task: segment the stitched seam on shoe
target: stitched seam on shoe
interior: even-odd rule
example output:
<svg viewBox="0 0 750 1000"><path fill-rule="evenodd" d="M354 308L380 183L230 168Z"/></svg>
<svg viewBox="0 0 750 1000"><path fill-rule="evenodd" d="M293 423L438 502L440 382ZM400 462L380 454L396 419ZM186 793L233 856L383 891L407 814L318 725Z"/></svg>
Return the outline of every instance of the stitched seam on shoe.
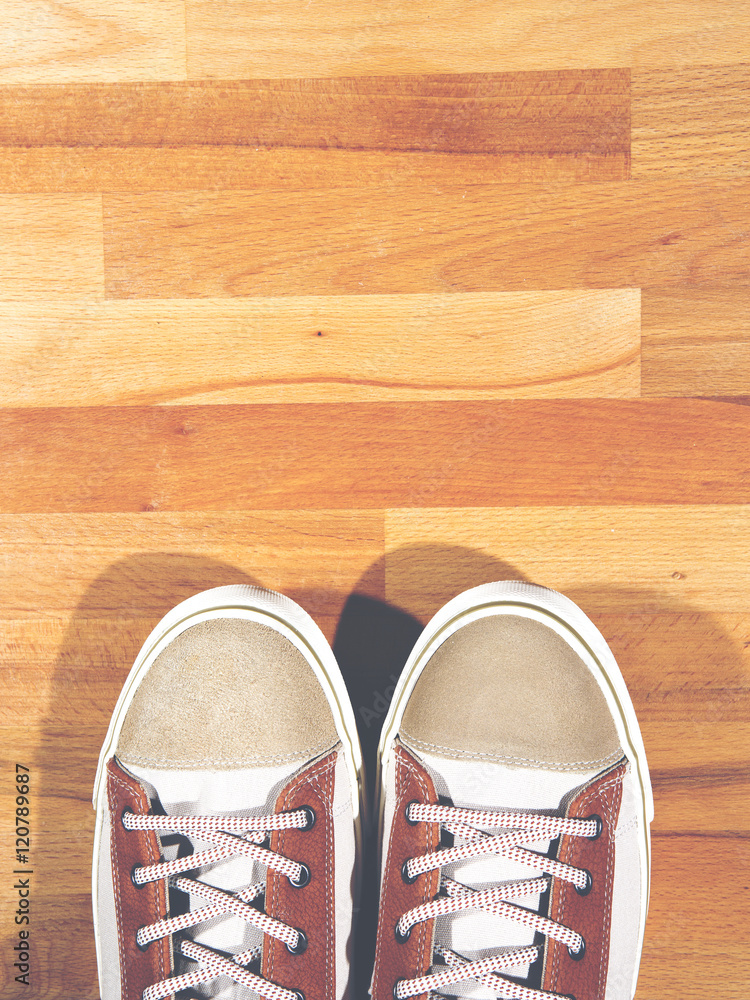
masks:
<svg viewBox="0 0 750 1000"><path fill-rule="evenodd" d="M121 973L127 994L127 964L125 960L121 897L118 877L113 877L113 883L116 894L116 906L118 917L118 934L121 963ZM111 820L111 841L115 864L112 872L119 872L119 863L116 844L115 828L116 816L113 823ZM117 774L109 772L110 779L115 783L127 794L131 791L124 780ZM152 848L150 838L145 837L149 855L148 860L152 863L158 862L159 858ZM158 957L160 979L164 979L165 972L162 952L159 948ZM158 905L155 905L153 913L157 921L161 916L158 910ZM158 904L158 889L156 903Z"/></svg>
<svg viewBox="0 0 750 1000"><path fill-rule="evenodd" d="M613 802L608 794L612 788L622 781L623 775L618 775L611 778L601 786L592 788L580 802L581 807L600 795L607 804L606 813L609 820L609 827L612 828L612 821L611 817ZM605 934L609 934L611 923L611 890L610 886L614 852L609 849L608 854L605 894L605 932L602 936L601 950L603 950ZM553 965L553 983L557 982L559 971L559 962L562 948L556 947ZM593 1000L597 1000L601 995L602 978L604 974L604 964L600 951L599 980L596 996ZM565 924L565 898L563 893L557 920L562 924ZM564 857L559 859L567 862L574 847L573 837L571 839Z"/></svg>
<svg viewBox="0 0 750 1000"><path fill-rule="evenodd" d="M318 779L334 768L338 755L338 750L336 756L314 766L313 770L297 776L285 792L281 805L285 807L294 792L305 785L311 785L316 788L320 796L330 812L329 798L328 793L322 789ZM335 917L335 907L332 915L326 906L327 944L326 957L327 980L330 985L333 979L331 966L333 961L332 925ZM331 817L327 833L329 858L333 860L333 818ZM275 953L272 948L268 973L269 979L273 978L275 959ZM326 866L328 874L329 899L331 900L332 866L329 862ZM285 836L283 832L278 845L279 853L283 854ZM330 797L332 805L333 795L332 790Z"/></svg>
<svg viewBox="0 0 750 1000"><path fill-rule="evenodd" d="M552 770L573 771L591 767L605 766L619 761L623 755L621 747L606 757L599 759L562 764L558 762L553 762L500 754L482 753L471 753L444 746L419 740L409 735L403 728L399 735L414 748L423 750L444 751L454 759L479 759L494 760L502 763L517 764L521 766L539 766L548 768Z"/></svg>
<svg viewBox="0 0 750 1000"><path fill-rule="evenodd" d="M406 778L403 771L408 770L413 776L424 796L425 800L429 801L428 789L423 777L416 770L412 761L404 753L402 757L396 752L396 765L399 770L394 816L398 813L405 799L405 790ZM381 963L382 943L387 933L387 928L383 928L383 934L378 937L374 967L376 972L376 977L373 981L373 996L377 994L379 983ZM386 898L390 876L391 865L389 864L391 852L389 843L383 879L382 892L382 899ZM419 949L423 958L425 940L426 926L424 922L419 923ZM429 831L425 823L425 852L429 847ZM393 824L391 830L391 843L393 839Z"/></svg>

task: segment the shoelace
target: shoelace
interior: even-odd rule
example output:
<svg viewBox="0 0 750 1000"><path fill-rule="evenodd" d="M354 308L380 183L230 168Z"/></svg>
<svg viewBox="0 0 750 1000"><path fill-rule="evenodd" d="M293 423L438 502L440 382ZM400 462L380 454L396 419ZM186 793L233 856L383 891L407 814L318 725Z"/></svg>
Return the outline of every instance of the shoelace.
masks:
<svg viewBox="0 0 750 1000"><path fill-rule="evenodd" d="M586 946L583 937L575 931L546 917L516 905L513 900L547 891L550 875L571 882L582 895L591 889L591 877L588 872L542 855L520 845L567 835L596 838L602 830L599 817L583 819L497 811L482 811L412 802L406 809L407 819L413 823L438 823L462 844L409 859L402 870L404 881L413 881L421 874L460 861L485 855L498 855L541 871L541 876L501 884L487 890L476 890L445 876L441 879L439 896L404 913L398 921L395 931L398 940L405 941L416 924L440 916L471 909L479 909L504 917L540 932L565 944L573 958L582 957ZM437 990L461 982L473 980L494 991L496 997L518 1000L559 1000L558 995L526 987L500 975L501 971L528 965L538 957L539 945L530 945L504 951L494 956L471 962L446 947L437 946L434 952L447 967L414 979L401 979L393 994L400 1000ZM487 830L503 831L491 835Z"/></svg>
<svg viewBox="0 0 750 1000"><path fill-rule="evenodd" d="M271 832L289 829L310 829L315 818L311 809L304 807L290 812L249 817L141 815L126 811L121 819L126 829L185 835L217 846L173 860L135 868L132 877L137 886L166 878L169 885L186 893L207 900L207 905L185 914L163 919L138 929L136 939L139 946L144 949L151 942L226 913L232 913L263 932L282 941L293 954L302 954L308 943L303 930L291 927L249 905L264 893L264 883L251 885L235 893L216 888L180 874L240 855L253 860L287 877L293 885L302 887L310 880L310 872L307 867L261 846ZM194 941L181 940L180 954L198 963L197 969L152 985L143 992L143 1000L160 1000L187 988L224 976L251 989L267 1000L300 1000L299 992L280 987L243 967L260 958L261 948L254 948L234 955L229 959Z"/></svg>

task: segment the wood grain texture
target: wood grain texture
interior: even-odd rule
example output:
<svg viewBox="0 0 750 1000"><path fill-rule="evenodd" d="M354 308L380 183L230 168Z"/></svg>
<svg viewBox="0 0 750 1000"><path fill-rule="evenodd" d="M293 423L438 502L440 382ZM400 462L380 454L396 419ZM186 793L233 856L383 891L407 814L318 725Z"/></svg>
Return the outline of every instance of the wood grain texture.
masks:
<svg viewBox="0 0 750 1000"><path fill-rule="evenodd" d="M372 150L553 155L559 153L627 154L630 146L630 72L623 69L427 76L377 77L334 79L269 80L82 86L4 87L0 92L0 146L148 147L245 146Z"/></svg>
<svg viewBox="0 0 750 1000"><path fill-rule="evenodd" d="M438 510L393 510L386 514L386 598L423 621L453 596L471 585L467 581L485 561L484 574L492 572L490 579L523 579L564 592L583 608L604 612L688 611L691 607L705 611L741 613L746 609L750 570L745 547L737 548L736 540L750 537L750 506L568 507Z"/></svg>
<svg viewBox="0 0 750 1000"><path fill-rule="evenodd" d="M0 299L4 300L78 297L103 298L103 250L101 197L97 195L0 195Z"/></svg>
<svg viewBox="0 0 750 1000"><path fill-rule="evenodd" d="M183 598L217 583L213 581L248 583L302 597L311 613L335 614L369 566L383 555L383 519L379 512L266 512L254 514L236 512L203 514L79 515L52 514L44 516L0 517L2 540L0 618L39 620L41 613L54 619L73 614L82 618L133 617L158 618ZM33 572L31 561L47 567L43 575ZM300 574L299 563L303 558L307 568ZM376 580L372 597L379 596Z"/></svg>
<svg viewBox="0 0 750 1000"><path fill-rule="evenodd" d="M668 177L747 177L750 173L750 108L748 102L750 83L750 61L739 65L690 67L677 70L657 68L637 70L633 80L632 171L635 178Z"/></svg>
<svg viewBox="0 0 750 1000"><path fill-rule="evenodd" d="M407 400L598 397L637 397L640 393L640 295L636 289L448 295L354 296L202 301L76 302L53 309L47 304L0 304L0 393L6 406L68 406L209 403L334 402L378 400Z"/></svg>
<svg viewBox="0 0 750 1000"><path fill-rule="evenodd" d="M94 81L157 80L184 79L186 70L184 0L113 0L105 5L92 0L66 0L65 4L52 0L3 0L3 25L0 34L0 84L90 82Z"/></svg>
<svg viewBox="0 0 750 1000"><path fill-rule="evenodd" d="M642 295L642 395L647 396L726 395L746 393L750 384L750 288L727 285L647 289Z"/></svg>
<svg viewBox="0 0 750 1000"><path fill-rule="evenodd" d="M231 581L283 589L311 612L335 648L370 764L394 681L428 615L466 586L518 577L562 588L590 614L617 655L643 729L654 785L653 884L637 1000L747 1000L750 853L747 822L750 649L747 554L750 549L750 185L747 106L750 5L746 0L616 0L608 5L529 0L373 2L262 0L5 0L0 17L0 771L0 816L10 814L13 765L32 768L33 869L32 986L13 985L12 825L0 823L0 994L32 1000L98 1000L90 889L93 774L109 716L137 650L155 622L185 596ZM365 1000L369 973L366 934L358 943L356 1000Z"/></svg>
<svg viewBox="0 0 750 1000"><path fill-rule="evenodd" d="M1 410L0 419L4 474L0 482L0 508L3 512L225 510L350 508L354 496L360 508L457 506L650 504L657 503L747 503L750 489L747 449L750 408L702 401L612 401L380 404L321 404L254 406L48 409Z"/></svg>
<svg viewBox="0 0 750 1000"><path fill-rule="evenodd" d="M746 894L736 889L736 874L746 875L750 866L750 852L746 835L726 831L719 835L705 836L676 831L654 837L652 843L653 862L649 928L645 943L637 996L649 999L680 1000L693 992L690 984L706 973L706 968L726 970L727 977L716 989L723 1000L742 1000L745 990L742 971L749 946L744 922L747 914ZM739 921L735 948L727 949L718 936L707 933L707 927L715 926L730 906ZM697 865L704 871L717 871L714 891L701 900L700 913L695 912L696 889L693 873ZM735 880L723 878L726 872L734 872ZM668 975L667 966L676 972Z"/></svg>
<svg viewBox="0 0 750 1000"><path fill-rule="evenodd" d="M253 295L466 291L663 286L710 283L720 279L745 286L750 280L750 181L742 179L718 182L642 182L505 189L503 185L448 187L432 192L413 187L303 192L104 195L106 296L110 297L215 297Z"/></svg>
<svg viewBox="0 0 750 1000"><path fill-rule="evenodd" d="M562 5L554 0L497 0L468 4L459 0L417 0L411 3L348 3L344 0L312 0L302 8L290 0L257 2L246 0L186 0L189 77L248 78L423 73L452 73L601 66L671 66L724 64L744 61L750 48L750 12L744 2L717 0L709 14L701 0L656 0L647 7L621 0L605 5Z"/></svg>
<svg viewBox="0 0 750 1000"><path fill-rule="evenodd" d="M0 193L164 191L203 190L211 191L269 189L278 190L349 188L355 175L364 186L387 186L398 184L446 186L452 184L586 183L627 179L630 171L630 153L612 153L498 154L372 151L368 150L228 147L205 146L169 148L71 148L65 147L5 148L0 157Z"/></svg>

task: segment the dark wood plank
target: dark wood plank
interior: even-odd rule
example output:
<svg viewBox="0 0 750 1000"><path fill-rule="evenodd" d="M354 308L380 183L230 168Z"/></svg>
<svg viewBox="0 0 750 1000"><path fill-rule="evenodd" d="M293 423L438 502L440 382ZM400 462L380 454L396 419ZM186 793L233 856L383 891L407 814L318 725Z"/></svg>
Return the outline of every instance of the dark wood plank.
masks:
<svg viewBox="0 0 750 1000"><path fill-rule="evenodd" d="M748 503L750 476L747 454L750 408L700 400L604 401L528 401L492 403L403 403L32 409L0 411L4 476L0 484L0 510L5 512L199 510L464 506Z"/></svg>
<svg viewBox="0 0 750 1000"><path fill-rule="evenodd" d="M429 189L412 187L296 192L104 195L106 294L111 297L166 297L394 292L473 291L642 286L716 283L750 284L750 179L723 182L636 182L543 188L494 185Z"/></svg>
<svg viewBox="0 0 750 1000"><path fill-rule="evenodd" d="M0 88L0 146L149 147L202 146L275 146L487 153L596 153L603 156L630 150L630 74L628 69L578 69L536 72L328 79L299 79L18 87Z"/></svg>

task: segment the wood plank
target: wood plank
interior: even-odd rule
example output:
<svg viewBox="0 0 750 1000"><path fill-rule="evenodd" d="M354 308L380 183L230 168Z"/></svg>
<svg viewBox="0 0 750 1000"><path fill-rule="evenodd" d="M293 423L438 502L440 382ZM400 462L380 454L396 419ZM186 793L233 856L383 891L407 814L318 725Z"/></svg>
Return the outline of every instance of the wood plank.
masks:
<svg viewBox="0 0 750 1000"><path fill-rule="evenodd" d="M395 183L422 186L537 183L583 183L624 180L629 176L630 158L629 153L557 153L552 156L533 154L501 154L371 151L367 150L224 147L205 146L168 148L69 148L63 147L5 148L0 159L0 192L91 192L282 189L347 188L355 175L364 186L387 186Z"/></svg>
<svg viewBox="0 0 750 1000"><path fill-rule="evenodd" d="M659 731L661 724L690 723L705 719L711 724L725 720L747 721L750 717L750 615L707 613L697 610L684 613L604 613L593 611L590 616L607 640L620 666L641 723Z"/></svg>
<svg viewBox="0 0 750 1000"><path fill-rule="evenodd" d="M694 992L694 986L708 971L712 978L721 979L720 994L723 1000L744 1000L746 985L743 977L748 945L748 893L737 889L738 881L745 884L750 866L750 841L746 835L700 836L677 832L673 835L658 834L652 839L653 861L651 897L637 996L640 1000L682 1000ZM695 871L711 872L711 890L704 890L696 886ZM726 939L727 918L731 910L731 942ZM708 928L722 928L720 935L710 933Z"/></svg>
<svg viewBox="0 0 750 1000"><path fill-rule="evenodd" d="M288 0L269 2L238 0L187 0L188 73L191 78L323 77L424 72L434 73L600 66L671 66L741 62L750 50L750 13L745 5L728 0L717 0L708 15L704 4L691 0L676 4L667 0L653 0L646 15L642 5L619 0L605 6L561 5L553 0L526 0L510 4L496 0L468 5L457 0L447 0L438 5L421 0L405 5L350 4L343 0L312 0L303 7Z"/></svg>
<svg viewBox="0 0 750 1000"><path fill-rule="evenodd" d="M0 512L306 509L351 507L354 497L359 508L573 504L748 503L750 480L746 457L750 409L725 403L679 400L609 400L434 403L371 403L244 406L0 409L4 475L0 479Z"/></svg>
<svg viewBox="0 0 750 1000"><path fill-rule="evenodd" d="M386 599L421 620L431 615L458 592L488 580L523 579L563 592L588 612L745 612L750 575L747 554L750 543L750 506L706 506L660 506L507 508L391 510L386 514Z"/></svg>
<svg viewBox="0 0 750 1000"><path fill-rule="evenodd" d="M97 977L94 935L91 908L91 893L86 887L90 880L90 872L75 868L76 890L54 897L45 895L35 902L35 925L32 929L33 937L31 954L34 976L28 989L14 983L12 996L24 996L31 1000L58 1000L62 997L74 996L78 1000L99 1000L100 994ZM9 909L10 899L5 899L6 891L0 890L0 939L4 943L7 972L11 972L9 958L13 945L18 943L17 928L13 922L13 911ZM54 872L60 872L62 854L56 857L51 867ZM71 829L70 842L74 842L79 830Z"/></svg>
<svg viewBox="0 0 750 1000"><path fill-rule="evenodd" d="M737 65L711 66L702 65L675 69L652 68L636 70L633 80L632 170L634 178L661 177L747 177L750 173L750 106L747 98L750 85L750 62Z"/></svg>
<svg viewBox="0 0 750 1000"><path fill-rule="evenodd" d="M383 518L378 512L267 512L261 514L227 513L120 515L59 515L0 517L0 534L2 538L0 616L5 619L75 618L159 618L182 599L209 587L238 582L263 586L302 601L310 614L335 615L357 583L375 596L382 590L382 576L368 571L383 555ZM45 566L43 575L31 567Z"/></svg>
<svg viewBox="0 0 750 1000"><path fill-rule="evenodd" d="M692 721L648 723L641 725L656 804L653 832L689 830L698 835L721 834L748 830L747 803L750 792L750 755L747 750L750 734L750 712L744 721L719 722L696 719Z"/></svg>
<svg viewBox="0 0 750 1000"><path fill-rule="evenodd" d="M722 395L746 394L750 385L750 287L726 285L688 286L644 290L642 304L642 394L648 396Z"/></svg>
<svg viewBox="0 0 750 1000"><path fill-rule="evenodd" d="M553 292L396 296L291 297L271 299L176 301L131 301L0 304L0 392L5 406L66 406L213 403L331 402L393 400L612 397L639 396L640 296L636 289Z"/></svg>
<svg viewBox="0 0 750 1000"><path fill-rule="evenodd" d="M539 72L316 79L232 81L80 86L7 87L0 89L0 147L103 147L250 146L510 154L627 154L630 146L630 72L624 69L584 69Z"/></svg>
<svg viewBox="0 0 750 1000"><path fill-rule="evenodd" d="M611 646L625 678L641 724L655 734L672 733L674 726L741 724L750 719L750 615L695 613L592 613L592 617ZM1 621L0 668L4 682L0 726L10 726L22 718L31 727L67 724L79 732L87 726L102 735L130 666L158 617L129 617L113 610L110 617L92 617L84 610L65 618L7 619ZM365 578L341 608L339 596L330 595L325 601L301 591L296 594L304 607L315 607L315 620L336 649L364 735L377 737L392 685L422 625L366 593L378 588ZM686 760L681 741L665 744ZM215 580L196 581L196 585L225 582L217 572ZM164 578L165 599L171 596L170 580ZM714 739L717 750L724 743Z"/></svg>
<svg viewBox="0 0 750 1000"><path fill-rule="evenodd" d="M12 726L22 719L34 729L67 726L79 733L86 729L102 740L119 693L138 652L159 619L151 616L135 617L142 609L135 607L130 610L131 618L115 612L108 618L84 617L77 611L65 618L6 619L1 622L0 655L3 695L0 705L0 726ZM341 612L341 597L333 592L324 594L297 589L296 596L304 608L315 608L315 621L332 644ZM214 582L219 586L238 574L217 574ZM166 598L173 592L174 582L164 577L163 585Z"/></svg>
<svg viewBox="0 0 750 1000"><path fill-rule="evenodd" d="M180 0L121 0L105 5L93 0L68 0L63 4L49 0L36 0L31 10L26 0L7 0L3 5L3 28L0 34L0 84L88 82L92 81L159 80L184 79L186 72L184 3Z"/></svg>
<svg viewBox="0 0 750 1000"><path fill-rule="evenodd" d="M103 245L101 197L96 195L0 195L0 300L30 299L46 301L52 296L100 299L103 295Z"/></svg>
<svg viewBox="0 0 750 1000"><path fill-rule="evenodd" d="M110 297L210 297L302 294L488 291L698 284L717 281L746 285L750 224L750 179L715 182L649 182L512 188L502 185L448 187L433 191L409 187L305 192L237 192L104 195L106 296Z"/></svg>

